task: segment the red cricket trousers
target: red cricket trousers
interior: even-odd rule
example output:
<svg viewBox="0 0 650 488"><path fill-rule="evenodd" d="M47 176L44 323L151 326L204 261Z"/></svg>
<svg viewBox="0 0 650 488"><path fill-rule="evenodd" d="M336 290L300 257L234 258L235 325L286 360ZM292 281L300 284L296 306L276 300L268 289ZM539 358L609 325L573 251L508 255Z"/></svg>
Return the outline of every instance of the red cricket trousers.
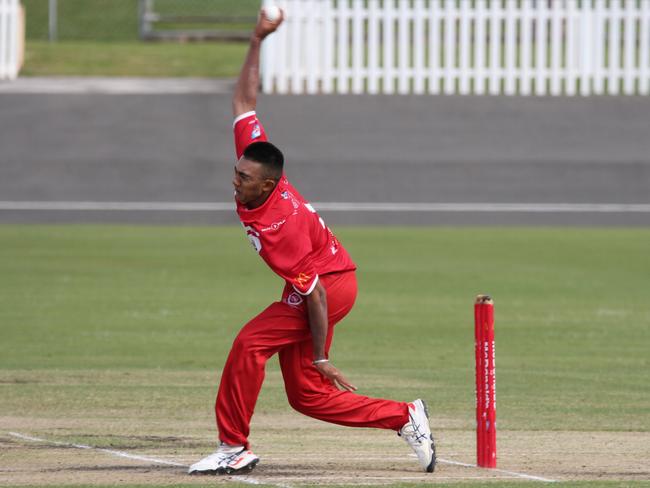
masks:
<svg viewBox="0 0 650 488"><path fill-rule="evenodd" d="M357 427L369 427L398 430L409 420L407 403L388 400L371 398L346 391L340 391L316 370L312 363L313 357L312 342L305 303L300 295L288 285L284 290L282 301L273 303L243 327L234 342L223 371L215 407L220 440L230 445L243 445L248 448L249 425L264 378L266 361L274 354L278 353L287 396L290 404L294 409L308 416L336 424ZM357 283L354 271L320 276L320 280L327 292L328 318L329 326L326 347L328 353L332 340L334 326L352 309L357 293Z"/></svg>

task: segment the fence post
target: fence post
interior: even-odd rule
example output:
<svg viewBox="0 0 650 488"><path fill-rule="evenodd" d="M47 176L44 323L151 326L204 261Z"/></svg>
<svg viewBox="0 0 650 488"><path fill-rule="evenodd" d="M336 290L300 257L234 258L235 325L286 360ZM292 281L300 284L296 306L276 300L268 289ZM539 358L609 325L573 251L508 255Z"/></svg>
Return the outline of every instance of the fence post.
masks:
<svg viewBox="0 0 650 488"><path fill-rule="evenodd" d="M640 14L640 31L639 35L640 41L640 53L639 90L639 95L646 95L650 94L650 4L643 1Z"/></svg>
<svg viewBox="0 0 650 488"><path fill-rule="evenodd" d="M530 95L532 82L531 70L532 60L531 51L533 48L531 22L532 24L531 6L527 3L523 3L521 13L521 55L520 64L519 87L519 94L525 96Z"/></svg>
<svg viewBox="0 0 650 488"><path fill-rule="evenodd" d="M459 72L459 88L458 93L462 95L466 95L470 93L470 65L471 43L470 31L471 25L471 18L474 10L470 10L471 3L467 2L462 2L461 7L459 42L459 62L458 66Z"/></svg>
<svg viewBox="0 0 650 488"><path fill-rule="evenodd" d="M384 0L384 9L382 18L383 30L383 65L382 69L384 74L382 88L382 93L387 94L393 94L395 89L394 76L394 68L395 64L394 47L394 0Z"/></svg>
<svg viewBox="0 0 650 488"><path fill-rule="evenodd" d="M607 91L608 94L613 95L618 93L620 52L620 7L619 0L611 0L609 7L609 49Z"/></svg>
<svg viewBox="0 0 650 488"><path fill-rule="evenodd" d="M502 69L501 54L502 42L501 23L502 13L501 2L492 1L489 17L490 21L490 38L489 43L490 51L489 72L489 94L494 95L499 95L501 91L501 81Z"/></svg>
<svg viewBox="0 0 650 488"><path fill-rule="evenodd" d="M58 37L58 0L49 0L48 7L48 38L49 42L55 42Z"/></svg>
<svg viewBox="0 0 650 488"><path fill-rule="evenodd" d="M473 92L477 95L482 95L485 93L486 73L486 42L487 36L486 31L487 13L486 0L477 0L475 8L475 51Z"/></svg>
<svg viewBox="0 0 650 488"><path fill-rule="evenodd" d="M504 26L505 30L503 37L505 42L504 73L504 93L507 95L515 95L517 90L516 83L517 78L516 65L516 49L517 45L516 26L516 18L518 13L520 17L520 11L516 10L517 5L513 2L508 2L506 5Z"/></svg>
<svg viewBox="0 0 650 488"><path fill-rule="evenodd" d="M331 0L325 0L323 14L323 34L324 38L323 55L323 60L322 91L326 94L331 94L334 90L334 40L334 14Z"/></svg>
<svg viewBox="0 0 650 488"><path fill-rule="evenodd" d="M535 41L536 45L536 59L535 68L536 72L535 87L535 95L544 95L546 91L547 59L547 24L548 20L547 15L547 4L544 2L539 2L535 18L536 26L536 37Z"/></svg>
<svg viewBox="0 0 650 488"><path fill-rule="evenodd" d="M10 3L4 0L0 0L0 80L9 77L9 64L8 55L10 50L9 45L9 35L7 26L9 25L10 19Z"/></svg>
<svg viewBox="0 0 650 488"><path fill-rule="evenodd" d="M142 41L149 38L152 32L152 16L154 16L154 9L153 0L138 0L138 20L139 36Z"/></svg>
<svg viewBox="0 0 650 488"><path fill-rule="evenodd" d="M448 1L445 4L445 9L444 26L445 32L444 69L445 73L444 84L444 93L450 95L455 93L456 88L455 83L457 71L456 64L456 15L457 17L456 3Z"/></svg>
<svg viewBox="0 0 650 488"><path fill-rule="evenodd" d="M16 79L22 62L22 52L24 44L24 32L22 7L17 0L0 0L0 80L5 79Z"/></svg>
<svg viewBox="0 0 650 488"><path fill-rule="evenodd" d="M624 86L623 90L625 95L633 95L635 91L635 72L634 74L635 62L636 39L637 31L634 15L636 8L635 2L628 2L624 5L626 6L624 22L625 35L624 40Z"/></svg>
<svg viewBox="0 0 650 488"><path fill-rule="evenodd" d="M369 0L368 7L368 45L367 88L368 93L373 94L379 93L379 81L381 74L379 66L379 49L380 44L379 31L379 4L378 0Z"/></svg>
<svg viewBox="0 0 650 488"><path fill-rule="evenodd" d="M424 0L415 0L413 7L412 17L414 37L413 56L414 60L413 65L413 94L424 94L424 84L425 76L424 65L425 45L426 41L425 34L425 26L426 18ZM433 43L429 39L429 46L433 49Z"/></svg>

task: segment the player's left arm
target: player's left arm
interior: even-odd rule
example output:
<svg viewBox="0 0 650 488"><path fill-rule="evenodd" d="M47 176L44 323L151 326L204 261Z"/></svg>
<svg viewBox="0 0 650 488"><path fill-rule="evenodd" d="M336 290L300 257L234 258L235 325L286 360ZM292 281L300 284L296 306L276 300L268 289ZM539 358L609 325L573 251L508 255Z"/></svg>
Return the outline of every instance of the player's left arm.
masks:
<svg viewBox="0 0 650 488"><path fill-rule="evenodd" d="M326 346L328 327L327 298L327 293L319 280L310 294L305 297L308 314L309 325L312 337L314 357L314 365L320 373L329 379L338 388L354 392L357 388L348 381L338 369L331 364L327 358L325 350Z"/></svg>

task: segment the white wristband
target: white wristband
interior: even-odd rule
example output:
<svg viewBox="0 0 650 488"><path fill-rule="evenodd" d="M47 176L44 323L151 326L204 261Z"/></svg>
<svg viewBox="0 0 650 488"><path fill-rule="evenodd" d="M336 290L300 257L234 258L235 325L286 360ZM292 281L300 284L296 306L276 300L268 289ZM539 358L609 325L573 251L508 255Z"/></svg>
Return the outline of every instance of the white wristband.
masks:
<svg viewBox="0 0 650 488"><path fill-rule="evenodd" d="M315 365L316 364L326 363L330 361L327 359L317 359L319 360L315 360L311 363Z"/></svg>

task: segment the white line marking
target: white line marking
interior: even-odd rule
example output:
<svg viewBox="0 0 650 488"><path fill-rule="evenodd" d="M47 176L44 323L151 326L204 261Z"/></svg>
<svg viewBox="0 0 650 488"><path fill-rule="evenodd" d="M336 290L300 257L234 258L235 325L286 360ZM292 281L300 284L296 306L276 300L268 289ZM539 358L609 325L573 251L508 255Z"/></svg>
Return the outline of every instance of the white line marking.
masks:
<svg viewBox="0 0 650 488"><path fill-rule="evenodd" d="M355 480L360 486L364 485L366 480L372 480L405 481L415 480L426 481L453 480L460 483L466 480L476 480L489 481L497 479L509 480L520 479L514 476L464 476L461 478L457 476L442 476L438 473L432 474L423 474L420 476L364 476L361 479L360 475L336 476L330 475L318 476L310 475L302 475L298 477L279 477L273 476L273 480L285 480L296 481L305 480L306 482L318 480L334 480L338 481L347 480Z"/></svg>
<svg viewBox="0 0 650 488"><path fill-rule="evenodd" d="M82 444L68 443L45 439L14 432L9 432L9 435L24 440L44 443L87 450L93 450L119 457L127 458L133 460L144 461L149 463L167 465L188 468L189 466L185 464L155 458L147 456L135 455L121 451L96 447ZM262 484L270 484L282 488L291 488L290 485L263 482L248 476L237 476L236 480L231 481L240 481L247 484L259 485Z"/></svg>
<svg viewBox="0 0 650 488"><path fill-rule="evenodd" d="M72 211L234 211L235 207L234 202L217 202L213 203L207 202L106 202L84 201L0 201L0 210L17 210Z"/></svg>
<svg viewBox="0 0 650 488"><path fill-rule="evenodd" d="M175 466L187 468L189 465L159 459L151 457L131 454L121 451L96 447L82 444L68 443L40 438L15 432L9 432L9 435L24 440L44 443L87 450L93 450L104 453L133 460L143 461L156 464ZM490 472L499 472L514 477L551 483L557 481L550 479L501 469L491 468ZM248 476L238 476L237 480L250 484L271 484L283 488L291 488L287 485L264 482ZM476 464L471 464L438 458L439 463L454 465L471 468L477 468ZM420 477L398 477L393 479L423 479ZM369 479L385 479L380 477L369 477Z"/></svg>
<svg viewBox="0 0 650 488"><path fill-rule="evenodd" d="M94 450L120 457L136 460L144 461L156 464L160 464L183 467L189 467L183 464L159 459L146 456L135 455L120 451L95 447L81 444L68 443L44 439L13 432L9 432L10 435L24 440L35 442L39 442L57 445L60 446L71 447L88 450Z"/></svg>
<svg viewBox="0 0 650 488"><path fill-rule="evenodd" d="M312 205L319 210L335 212L470 212L493 213L650 213L650 204L640 203L633 204L613 203L431 203L406 202L316 202ZM0 201L0 210L79 211L206 211L233 211L235 207L234 202L110 202L88 201Z"/></svg>
<svg viewBox="0 0 650 488"><path fill-rule="evenodd" d="M553 483L558 482L552 479L515 472L496 468L489 468L489 471L493 472L497 472L520 478L544 482ZM444 464L454 465L471 468L478 468L478 466L476 465L438 458L437 461Z"/></svg>
<svg viewBox="0 0 650 488"><path fill-rule="evenodd" d="M650 213L650 204L602 204L590 203L582 204L560 203L403 203L381 202L358 203L340 202L324 202L322 203L314 203L314 208L331 211L358 211L381 212L508 212L544 213L571 212L624 213L633 212Z"/></svg>

